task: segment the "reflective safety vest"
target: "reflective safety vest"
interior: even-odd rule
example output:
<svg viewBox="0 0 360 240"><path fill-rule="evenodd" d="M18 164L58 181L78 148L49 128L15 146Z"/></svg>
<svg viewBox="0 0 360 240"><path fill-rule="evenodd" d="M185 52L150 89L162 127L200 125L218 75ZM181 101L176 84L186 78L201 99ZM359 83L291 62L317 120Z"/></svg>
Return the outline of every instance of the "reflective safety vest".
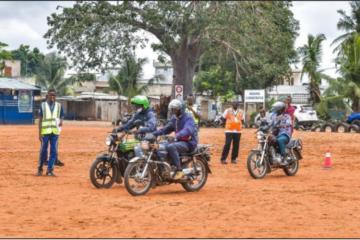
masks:
<svg viewBox="0 0 360 240"><path fill-rule="evenodd" d="M185 110L185 112L186 112L192 116L196 125L199 125L199 118L196 118L191 110L188 109L188 105ZM193 105L192 108L196 113L197 109L195 105Z"/></svg>
<svg viewBox="0 0 360 240"><path fill-rule="evenodd" d="M223 116L226 120L226 124L225 127L226 131L235 132L240 132L242 128L242 112L239 108L236 112L233 108L230 108L226 109Z"/></svg>
<svg viewBox="0 0 360 240"><path fill-rule="evenodd" d="M60 113L61 107L60 103L56 102L55 103L53 111L51 112L49 104L47 102L43 102L41 105L43 118L42 116L41 133L41 135L53 134L58 135L60 134L57 124L57 119L60 119Z"/></svg>

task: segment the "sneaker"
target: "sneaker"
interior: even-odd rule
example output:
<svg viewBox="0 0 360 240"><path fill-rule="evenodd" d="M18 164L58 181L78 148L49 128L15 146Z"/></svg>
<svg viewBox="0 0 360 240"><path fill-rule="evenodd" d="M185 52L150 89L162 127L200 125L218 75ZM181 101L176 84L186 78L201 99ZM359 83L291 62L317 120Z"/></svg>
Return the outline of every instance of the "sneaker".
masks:
<svg viewBox="0 0 360 240"><path fill-rule="evenodd" d="M233 164L237 164L237 159L233 160L231 160L232 165Z"/></svg>
<svg viewBox="0 0 360 240"><path fill-rule="evenodd" d="M287 166L288 165L288 161L287 160L283 158L280 163L280 166Z"/></svg>
<svg viewBox="0 0 360 240"><path fill-rule="evenodd" d="M56 160L55 165L60 167L64 166L64 163L59 160Z"/></svg>
<svg viewBox="0 0 360 240"><path fill-rule="evenodd" d="M46 177L47 176L55 177L56 175L52 172L54 171L47 171L46 173Z"/></svg>
<svg viewBox="0 0 360 240"><path fill-rule="evenodd" d="M39 168L36 175L38 176L42 176L43 170L42 168Z"/></svg>
<svg viewBox="0 0 360 240"><path fill-rule="evenodd" d="M177 171L173 179L176 180L177 180L181 179L184 175L185 174L181 171Z"/></svg>
<svg viewBox="0 0 360 240"><path fill-rule="evenodd" d="M221 160L221 164L226 164L228 163L224 160Z"/></svg>

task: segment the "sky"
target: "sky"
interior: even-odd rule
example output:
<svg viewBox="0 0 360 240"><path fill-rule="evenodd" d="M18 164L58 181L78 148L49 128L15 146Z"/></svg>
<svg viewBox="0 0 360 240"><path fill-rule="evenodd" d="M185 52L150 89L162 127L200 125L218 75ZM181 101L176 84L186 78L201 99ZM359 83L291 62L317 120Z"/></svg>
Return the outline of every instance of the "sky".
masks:
<svg viewBox="0 0 360 240"><path fill-rule="evenodd" d="M39 48L41 52L46 53L52 51L47 46L46 41L43 37L48 28L46 18L52 13L56 11L57 5L70 7L74 2L60 1L0 1L0 41L8 44L7 50L17 49L22 44L30 45L31 49L35 47ZM300 26L299 35L295 42L295 47L303 46L307 41L308 34L316 35L320 33L324 33L327 39L323 43L323 55L321 68L334 68L335 66L333 60L336 55L332 53L334 46L329 46L335 38L343 33L338 30L336 26L340 16L337 12L338 9L343 9L349 16L350 10L349 2L345 1L294 1L292 9L295 18L299 21ZM149 46L144 49L135 51L139 57L147 57L148 61L144 68L144 78L150 78L154 75L155 71L152 66L153 60L156 60L156 56ZM324 71L331 76L337 76L335 69L329 69ZM150 40L156 41L156 37L150 37ZM296 66L301 69L301 63Z"/></svg>

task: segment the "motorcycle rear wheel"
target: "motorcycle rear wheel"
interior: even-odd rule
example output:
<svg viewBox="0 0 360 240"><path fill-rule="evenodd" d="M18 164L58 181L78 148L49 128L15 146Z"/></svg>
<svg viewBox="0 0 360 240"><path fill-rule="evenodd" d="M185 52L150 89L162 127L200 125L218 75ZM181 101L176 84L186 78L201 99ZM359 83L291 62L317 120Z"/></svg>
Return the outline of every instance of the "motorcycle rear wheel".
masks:
<svg viewBox="0 0 360 240"><path fill-rule="evenodd" d="M291 163L286 167L283 169L286 175L288 176L292 176L296 175L297 172L299 168L299 161L297 160Z"/></svg>
<svg viewBox="0 0 360 240"><path fill-rule="evenodd" d="M97 188L111 188L117 178L118 173L118 169L115 163L111 164L109 161L99 158L93 162L89 172L90 176L90 179L93 185ZM106 180L108 179L109 181Z"/></svg>
<svg viewBox="0 0 360 240"><path fill-rule="evenodd" d="M267 173L267 167L268 167L265 160L263 162L260 167L259 163L261 158L261 153L257 152L251 152L248 157L247 162L247 167L248 171L253 178L256 179L261 179L265 177Z"/></svg>
<svg viewBox="0 0 360 240"><path fill-rule="evenodd" d="M195 164L196 169L199 169L199 171L198 175L196 175L194 180L190 182L186 182L181 184L184 189L189 192L192 192L199 191L206 183L208 175L208 172L206 168L204 163L202 161L198 160ZM190 168L194 167L194 162L191 161L185 165L186 168Z"/></svg>
<svg viewBox="0 0 360 240"><path fill-rule="evenodd" d="M134 163L130 163L127 167L124 174L124 183L127 190L131 195L136 196L145 195L150 189L152 185L152 175L149 168L147 168L147 171L144 178L141 178L146 162L136 162Z"/></svg>

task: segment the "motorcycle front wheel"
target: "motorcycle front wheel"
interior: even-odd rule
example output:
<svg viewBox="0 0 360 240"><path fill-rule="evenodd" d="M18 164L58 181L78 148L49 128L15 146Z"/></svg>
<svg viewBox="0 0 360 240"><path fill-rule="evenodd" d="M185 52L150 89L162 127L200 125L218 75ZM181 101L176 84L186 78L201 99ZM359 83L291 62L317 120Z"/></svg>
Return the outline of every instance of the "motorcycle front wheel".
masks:
<svg viewBox="0 0 360 240"><path fill-rule="evenodd" d="M188 182L182 183L182 186L186 191L191 192L199 191L206 183L208 175L208 172L205 165L202 161L199 160L195 162L193 161L189 162L183 167L188 168L195 168L195 173L188 177L192 177L193 178L192 180Z"/></svg>
<svg viewBox="0 0 360 240"><path fill-rule="evenodd" d="M117 164L111 163L107 160L106 160L99 158L93 162L89 172L90 176L90 179L93 185L97 188L111 188L117 178L118 170L118 169L116 165Z"/></svg>
<svg viewBox="0 0 360 240"><path fill-rule="evenodd" d="M146 170L144 177L142 177L146 163L141 161L141 162L130 163L127 167L124 174L124 183L127 190L131 195L135 196L144 195L150 190L152 183L152 175L148 167Z"/></svg>
<svg viewBox="0 0 360 240"><path fill-rule="evenodd" d="M261 157L261 153L259 152L251 152L248 157L247 162L247 167L248 171L253 178L256 179L261 179L265 177L267 172L267 165L265 160L260 164Z"/></svg>

